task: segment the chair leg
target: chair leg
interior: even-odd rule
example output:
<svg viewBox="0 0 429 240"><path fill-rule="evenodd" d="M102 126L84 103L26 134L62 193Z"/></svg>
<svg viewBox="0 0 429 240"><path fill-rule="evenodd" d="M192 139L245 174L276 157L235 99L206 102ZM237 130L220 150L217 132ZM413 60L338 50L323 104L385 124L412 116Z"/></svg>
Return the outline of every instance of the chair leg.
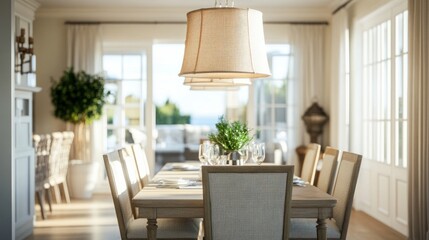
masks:
<svg viewBox="0 0 429 240"><path fill-rule="evenodd" d="M40 206L42 219L45 220L46 218L44 207L45 204L44 199L44 190L40 190L42 191L37 191L36 194L38 201Z"/></svg>
<svg viewBox="0 0 429 240"><path fill-rule="evenodd" d="M64 181L61 183L62 189L66 203L70 203L70 197L68 189L68 186L66 181Z"/></svg>
<svg viewBox="0 0 429 240"><path fill-rule="evenodd" d="M45 189L44 191L46 192L46 195L49 207L50 212L52 213L52 200L51 193L49 189Z"/></svg>
<svg viewBox="0 0 429 240"><path fill-rule="evenodd" d="M54 185L51 188L51 190L53 193L55 200L56 203L59 204L62 202L61 197L60 190L58 184Z"/></svg>

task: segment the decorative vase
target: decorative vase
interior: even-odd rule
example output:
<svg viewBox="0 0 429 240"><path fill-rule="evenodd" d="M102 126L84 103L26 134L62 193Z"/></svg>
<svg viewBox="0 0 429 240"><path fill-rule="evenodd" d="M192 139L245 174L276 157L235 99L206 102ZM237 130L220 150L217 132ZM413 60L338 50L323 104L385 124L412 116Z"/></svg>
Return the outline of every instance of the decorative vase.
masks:
<svg viewBox="0 0 429 240"><path fill-rule="evenodd" d="M247 147L245 147L237 151L235 151L229 152L226 156L226 158L225 165L238 165L236 166L244 165L248 158L248 152Z"/></svg>

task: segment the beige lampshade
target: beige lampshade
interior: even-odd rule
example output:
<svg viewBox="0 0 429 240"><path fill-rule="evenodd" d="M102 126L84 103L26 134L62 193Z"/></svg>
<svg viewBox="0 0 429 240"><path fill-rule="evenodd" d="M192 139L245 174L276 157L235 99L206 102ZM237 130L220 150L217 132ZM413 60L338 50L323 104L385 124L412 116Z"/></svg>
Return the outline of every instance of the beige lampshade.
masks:
<svg viewBox="0 0 429 240"><path fill-rule="evenodd" d="M182 84L189 86L211 87L231 87L237 86L235 87L242 86L246 86L251 85L251 83L250 79L216 79L196 78L185 78L184 83Z"/></svg>
<svg viewBox="0 0 429 240"><path fill-rule="evenodd" d="M191 85L190 90L197 91L238 91L239 89L239 87L235 86L223 87L225 86L192 86Z"/></svg>
<svg viewBox="0 0 429 240"><path fill-rule="evenodd" d="M187 32L184 57L181 70L179 76L194 78L211 78L215 79L224 78L262 78L270 76L270 72L267 59L263 27L262 13L256 10L250 9L243 9L228 7L222 8L209 8L192 11L187 14Z"/></svg>

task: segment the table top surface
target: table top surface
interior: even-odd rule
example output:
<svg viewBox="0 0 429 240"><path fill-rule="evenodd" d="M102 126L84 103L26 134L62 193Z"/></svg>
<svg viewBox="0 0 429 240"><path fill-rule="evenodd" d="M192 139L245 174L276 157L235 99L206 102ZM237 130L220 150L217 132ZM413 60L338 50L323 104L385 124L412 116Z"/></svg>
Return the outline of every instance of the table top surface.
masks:
<svg viewBox="0 0 429 240"><path fill-rule="evenodd" d="M199 166L199 162L187 162L183 163L170 163L165 165L157 175L152 179L152 183L144 187L133 199L133 203L134 207L149 208L175 207L180 208L203 208L203 193L202 188L197 185L201 183L199 171L195 169ZM322 191L318 188L311 185L305 185L304 187L298 186L293 187L291 206L293 208L333 208L337 201L334 197ZM160 187L157 181L164 180L175 180L180 179L186 181L195 181L197 186L180 188L170 187Z"/></svg>

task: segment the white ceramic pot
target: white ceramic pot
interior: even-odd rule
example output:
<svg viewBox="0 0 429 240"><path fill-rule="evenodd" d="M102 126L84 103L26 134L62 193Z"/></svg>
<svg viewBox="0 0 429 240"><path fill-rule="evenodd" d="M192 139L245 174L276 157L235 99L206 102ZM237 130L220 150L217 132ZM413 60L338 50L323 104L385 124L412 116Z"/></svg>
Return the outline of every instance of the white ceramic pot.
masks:
<svg viewBox="0 0 429 240"><path fill-rule="evenodd" d="M95 187L96 186L99 166L99 162L85 162L81 160L71 160L69 166L67 178L69 188L70 196L73 198L87 199L91 198Z"/></svg>

